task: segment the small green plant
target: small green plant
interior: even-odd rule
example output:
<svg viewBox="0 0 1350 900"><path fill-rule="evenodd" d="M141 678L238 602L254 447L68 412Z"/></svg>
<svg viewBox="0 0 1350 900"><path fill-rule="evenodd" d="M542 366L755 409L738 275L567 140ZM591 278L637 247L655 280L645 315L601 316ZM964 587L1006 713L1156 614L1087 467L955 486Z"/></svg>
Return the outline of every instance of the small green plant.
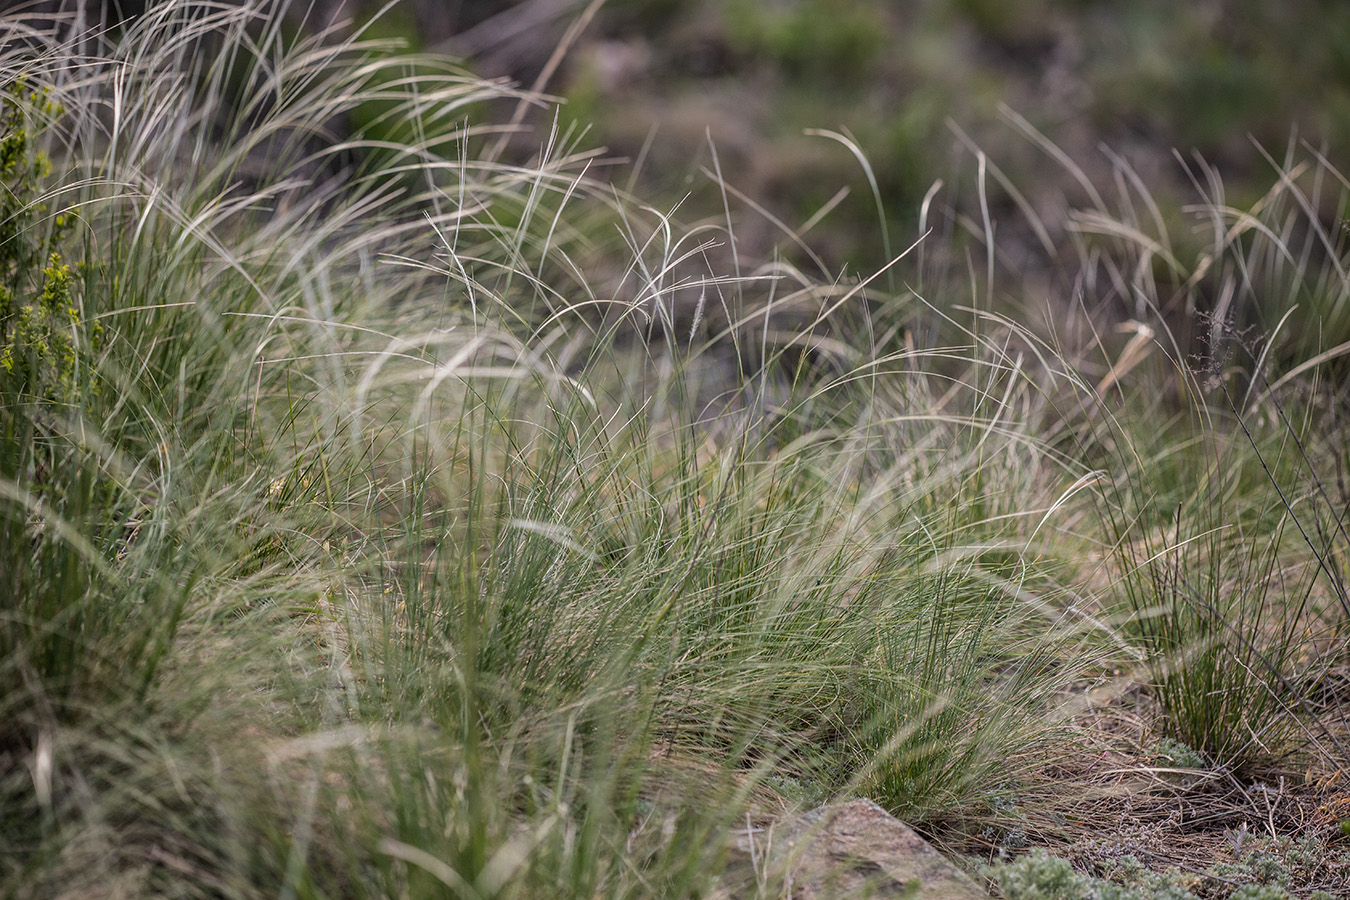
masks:
<svg viewBox="0 0 1350 900"><path fill-rule="evenodd" d="M88 330L81 319L76 276L63 261L59 246L71 227L69 217L52 211L44 188L53 168L46 152L38 148L43 128L62 111L45 90L29 90L23 80L0 91L0 371L0 382L18 395L69 403L78 397L82 345L87 344L86 331L97 333L97 326Z"/></svg>
<svg viewBox="0 0 1350 900"><path fill-rule="evenodd" d="M1052 855L1040 848L1014 860L993 865L985 868L985 875L995 882L1005 900L1198 900L1180 880L1147 872L1134 857L1122 857L1115 873L1124 883L1088 875L1075 871L1069 861Z"/></svg>
<svg viewBox="0 0 1350 900"><path fill-rule="evenodd" d="M1038 848L1019 858L985 866L983 874L997 885L1004 900L1197 900L1202 897L1225 900L1327 900L1334 895L1318 887L1297 889L1294 885L1326 884L1327 862L1328 850L1313 839L1281 843L1275 852L1264 850L1250 852L1238 863L1217 863L1200 872L1187 873L1176 869L1158 872L1146 868L1136 856L1126 854L1104 862L1098 877L1075 870L1070 862Z"/></svg>
<svg viewBox="0 0 1350 900"><path fill-rule="evenodd" d="M40 147L42 133L53 118L61 113L61 107L51 100L49 89L30 89L25 78L0 87L0 183L4 184L0 196L0 322L14 313L12 307L19 289L46 261L50 247L68 224L64 217L52 214L44 194L45 182L52 172L51 158Z"/></svg>
<svg viewBox="0 0 1350 900"><path fill-rule="evenodd" d="M77 350L83 331L77 300L72 294L73 278L70 266L63 264L58 253L53 253L42 271L41 290L36 301L17 305L7 323L4 346L0 348L0 367L20 394L68 402L78 395L79 360Z"/></svg>
<svg viewBox="0 0 1350 900"><path fill-rule="evenodd" d="M1203 756L1187 745L1170 737L1164 737L1151 748L1151 754L1160 759L1167 765L1185 768L1202 769L1207 767Z"/></svg>

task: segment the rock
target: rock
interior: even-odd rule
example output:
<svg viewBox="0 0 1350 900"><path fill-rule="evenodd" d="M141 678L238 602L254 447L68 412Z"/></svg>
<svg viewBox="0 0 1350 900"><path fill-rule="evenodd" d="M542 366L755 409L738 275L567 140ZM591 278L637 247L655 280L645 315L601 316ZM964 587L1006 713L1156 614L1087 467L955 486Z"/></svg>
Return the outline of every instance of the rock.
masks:
<svg viewBox="0 0 1350 900"><path fill-rule="evenodd" d="M737 896L780 895L798 900L840 900L868 897L878 900L990 900L989 894L942 856L909 827L869 800L859 800L817 808L793 820L748 830L737 836L734 862L750 869Z"/></svg>

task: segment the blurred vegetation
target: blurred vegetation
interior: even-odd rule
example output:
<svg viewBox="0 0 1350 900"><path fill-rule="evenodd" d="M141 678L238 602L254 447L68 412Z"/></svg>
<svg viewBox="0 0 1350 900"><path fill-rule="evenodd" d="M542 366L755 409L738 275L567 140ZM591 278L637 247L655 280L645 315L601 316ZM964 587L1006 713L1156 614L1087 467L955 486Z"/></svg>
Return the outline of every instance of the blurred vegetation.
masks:
<svg viewBox="0 0 1350 900"><path fill-rule="evenodd" d="M821 252L830 263L874 267L881 253L867 180L852 156L840 147L802 136L807 128L850 132L871 164L895 234L913 230L920 201L939 178L956 191L954 172L967 149L950 125L967 134L1032 202L1074 192L1075 184L999 119L1002 105L1024 117L1085 169L1110 170L1100 146L1109 147L1145 173L1165 206L1168 183L1184 204L1191 185L1171 154L1199 155L1222 168L1229 191L1241 198L1268 181L1269 168L1248 137L1278 157L1293 135L1316 146L1344 147L1350 138L1350 51L1342 38L1350 24L1350 7L1327 0L1295 0L1277 5L1245 0L1181 4L1153 0L1124 4L1078 0L945 0L902 4L873 0L691 0L609 0L546 88L569 98L575 117L619 157L644 160L644 193L663 192L672 205L700 183L697 166L709 164L706 139L716 144L722 173L792 227L809 219L843 185L853 194L836 212ZM583 3L413 3L388 21L416 47L425 46L436 8L463 31L513 6L570 9L534 30L540 52L501 71L463 45L471 68L487 62L486 76L509 76L529 84ZM700 204L696 189L685 213L715 215L721 199L713 192Z"/></svg>
<svg viewBox="0 0 1350 900"><path fill-rule="evenodd" d="M974 209L971 155L981 150L1036 211L1049 215L1080 199L1080 181L1030 144L1009 119L1020 116L1094 179L1111 177L1116 155L1143 175L1164 213L1173 214L1195 199L1191 177L1177 161L1201 158L1219 169L1235 205L1249 205L1269 183L1271 168L1256 145L1278 160L1294 140L1334 152L1350 143L1350 8L1333 0L1212 0L1188 5L1152 0L1123 4L1092 0L695 0L607 0L552 70L549 61L588 4L580 0L403 0L322 0L291 6L291 21L315 30L329 17L348 22L334 34L359 30L365 38L392 39L413 52L456 56L474 74L530 86L548 68L541 88L568 101L562 114L620 163L640 163L634 186L657 207L681 207L684 219L720 218L723 198L699 169L714 168L789 228L801 227L847 187L850 195L830 212L828 233L811 242L829 272L871 270L885 262L870 178L845 147L805 132L824 129L850 136L870 164L890 234L914 236L920 205L940 180L939 208ZM416 138L420 123L391 123L378 101L352 113L352 132L370 140ZM777 227L741 228L738 252L764 258L791 245ZM514 139L514 150L526 160L538 152L551 126L551 108ZM1014 199L990 180L986 199L995 212L1012 210ZM145 4L126 0L106 5L134 16ZM446 70L430 56L410 74ZM620 184L632 174L616 168Z"/></svg>

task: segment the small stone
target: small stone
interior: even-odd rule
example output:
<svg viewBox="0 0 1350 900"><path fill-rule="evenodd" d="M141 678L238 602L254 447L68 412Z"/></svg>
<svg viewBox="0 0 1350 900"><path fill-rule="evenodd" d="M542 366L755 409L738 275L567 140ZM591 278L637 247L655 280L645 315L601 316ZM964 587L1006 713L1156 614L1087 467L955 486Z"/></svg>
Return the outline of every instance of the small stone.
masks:
<svg viewBox="0 0 1350 900"><path fill-rule="evenodd" d="M738 837L735 851L740 863L754 868L753 884L764 885L766 879L781 879L784 895L799 900L842 900L867 897L879 900L990 900L989 894L903 823L868 799L820 807L790 821L781 821Z"/></svg>

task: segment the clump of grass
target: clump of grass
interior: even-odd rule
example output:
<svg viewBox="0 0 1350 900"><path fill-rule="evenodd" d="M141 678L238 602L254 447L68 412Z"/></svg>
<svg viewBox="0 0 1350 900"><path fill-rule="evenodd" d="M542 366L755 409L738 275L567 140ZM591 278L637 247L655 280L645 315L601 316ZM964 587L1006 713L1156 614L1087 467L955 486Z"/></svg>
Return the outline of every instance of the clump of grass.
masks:
<svg viewBox="0 0 1350 900"><path fill-rule="evenodd" d="M863 286L822 286L784 270L722 274L707 262L705 241L726 231L678 226L587 179L588 156L555 132L530 164L495 162L484 127L452 116L507 89L382 58L370 44L290 41L272 11L178 2L157 5L107 42L8 19L3 65L61 102L46 131L54 173L26 199L74 222L46 243L72 262L68 292L102 337L69 325L76 403L45 395L4 407L4 568L18 598L3 620L4 671L22 686L5 697L2 890L314 895L416 896L440 890L485 896L705 895L718 887L730 829L751 808L786 803L763 786L770 775L815 797L868 789L918 818L943 817L1007 772L996 763L1034 739L1060 671L1046 663L1060 632L1017 593L1039 578L1023 550L1055 509L1034 465L994 491L984 473L990 460L1039 446L1008 419L1033 398L1028 374L962 346L937 358L868 355L813 334L843 306L871 311ZM331 142L321 130L355 110L408 110L418 134ZM785 335L752 299L790 282L798 305L825 298L811 327ZM698 394L696 374L708 359L735 373L725 389ZM705 300L689 324L676 306L692 270ZM15 296L44 283L30 261L16 261Z"/></svg>
<svg viewBox="0 0 1350 900"><path fill-rule="evenodd" d="M1305 701L1293 687L1307 661L1310 635L1329 627L1321 592L1336 585L1317 586L1319 553L1292 555L1304 515L1294 497L1319 495L1302 446L1318 429L1312 417L1277 413L1279 399L1261 388L1282 383L1277 371L1295 372L1281 386L1317 366L1334 364L1337 352L1312 356L1307 344L1284 341L1294 296L1335 276L1338 266L1314 206L1324 203L1325 158L1277 167L1275 187L1248 212L1227 208L1218 175L1199 162L1195 184L1203 199L1189 211L1214 239L1196 250L1194 262L1157 200L1124 161L1116 158L1116 192L1111 199L1027 123L1011 115L1015 125L1062 163L1083 187L1088 207L1068 214L1074 240L1067 263L1079 272L1075 285L1100 363L1084 359L1076 363L1088 401L1083 422L1069 430L1077 454L1098 464L1111 478L1101 511L1115 556L1126 631L1139 643L1165 733L1218 764L1251 771L1284 757L1303 740L1295 710ZM1320 304L1308 312L1323 325L1335 316ZM1033 217L1029 227L1053 250L1047 229ZM1129 340L1111 337L1106 329L1114 321ZM1285 297L1277 312L1268 304Z"/></svg>
<svg viewBox="0 0 1350 900"><path fill-rule="evenodd" d="M1235 498L1247 499L1255 492L1235 486L1241 469L1225 454L1186 479L1202 486L1197 495L1179 500L1171 527L1158 527L1159 542L1134 541L1125 548L1127 573L1122 585L1131 607L1131 631L1141 641L1151 668L1153 692L1165 715L1164 727L1171 735L1209 758L1242 769L1279 757L1287 750L1294 723L1289 713L1294 702L1284 687L1300 645L1309 590L1308 572L1288 572L1279 566L1285 526L1276 506L1274 529L1262 534L1260 518L1272 519L1270 507L1249 512L1232 509Z"/></svg>
<svg viewBox="0 0 1350 900"><path fill-rule="evenodd" d="M1208 356L1186 359L1173 356L1180 400L1191 411L1163 446L1135 445L1129 452L1152 463L1127 478L1131 521L1112 520L1126 574L1122 583L1132 611L1133 629L1148 650L1155 693L1166 715L1166 730L1213 760L1242 769L1281 757L1295 740L1293 708L1303 701L1290 688L1310 632L1323 626L1317 567L1291 557L1289 539L1302 531L1302 513L1290 501L1299 494L1317 498L1316 481L1299 472L1308 459L1300 447L1310 437L1311 419L1261 417L1253 404L1268 367L1277 365L1274 338L1239 362L1233 320L1242 316L1242 306L1223 306L1206 338ZM1291 251L1264 230L1254 243L1270 240L1276 246L1255 253L1287 253ZM1182 290L1194 290L1204 269L1221 264L1206 258ZM1175 338L1170 352L1179 354L1186 344ZM1184 304L1193 307L1200 302L1188 293ZM1129 537L1136 528L1154 537Z"/></svg>
<svg viewBox="0 0 1350 900"><path fill-rule="evenodd" d="M1345 612L1337 493L1327 472L1337 471L1341 449L1329 449L1341 407L1319 385L1340 359L1338 348L1291 341L1297 322L1325 322L1323 307L1285 307L1268 319L1271 301L1338 278L1334 247L1318 210L1336 204L1324 187L1336 179L1324 154L1275 166L1276 187L1252 210L1234 210L1212 200L1223 195L1217 174L1206 168L1202 202L1187 210L1216 240L1198 249L1124 161L1115 157L1114 194L1095 184L1057 148L1010 112L1016 126L1060 162L1081 185L1088 208L1066 211L1067 242L1056 241L1054 223L1041 220L1002 174L978 154L981 169L1027 216L1024 238L1037 240L1048 255L1046 270L1032 272L1031 288L1062 290L1077 308L1067 316L1052 302L1039 338L1028 314L1008 330L1045 365L1041 383L1050 417L1048 446L1097 469L1098 550L1108 562L1078 577L1100 589L1109 670L1122 677L1089 704L1122 707L1137 725L1139 713L1163 737L1171 759L1161 759L1142 744L1123 754L1105 732L1091 740L1097 755L1079 776L1103 811L1088 823L1067 808L1021 810L1017 844L1006 844L998 828L985 829L982 849L1062 841L1112 828L1110 810L1123 810L1109 778L1087 775L1101 765L1144 795L1148 783L1160 789L1141 814L1169 835L1144 860L1152 871L1166 868L1169 859L1207 860L1225 843L1214 822L1238 829L1237 808L1220 797L1250 779L1287 783L1295 766L1333 774L1345 760L1342 702L1335 685ZM1311 820L1293 815L1268 822L1270 836L1299 835L1320 846L1337 838L1336 800L1325 797L1327 781L1311 776L1295 792ZM970 264L973 295L994 298L994 276L1009 275L987 213L996 199L981 197L982 229L973 215L964 224L985 245L984 271ZM1275 895L1284 890L1245 871L1229 881ZM1198 762L1203 774L1170 772ZM995 311L983 324L1016 319ZM951 257L932 252L930 263L952 263ZM926 283L942 284L940 269Z"/></svg>

